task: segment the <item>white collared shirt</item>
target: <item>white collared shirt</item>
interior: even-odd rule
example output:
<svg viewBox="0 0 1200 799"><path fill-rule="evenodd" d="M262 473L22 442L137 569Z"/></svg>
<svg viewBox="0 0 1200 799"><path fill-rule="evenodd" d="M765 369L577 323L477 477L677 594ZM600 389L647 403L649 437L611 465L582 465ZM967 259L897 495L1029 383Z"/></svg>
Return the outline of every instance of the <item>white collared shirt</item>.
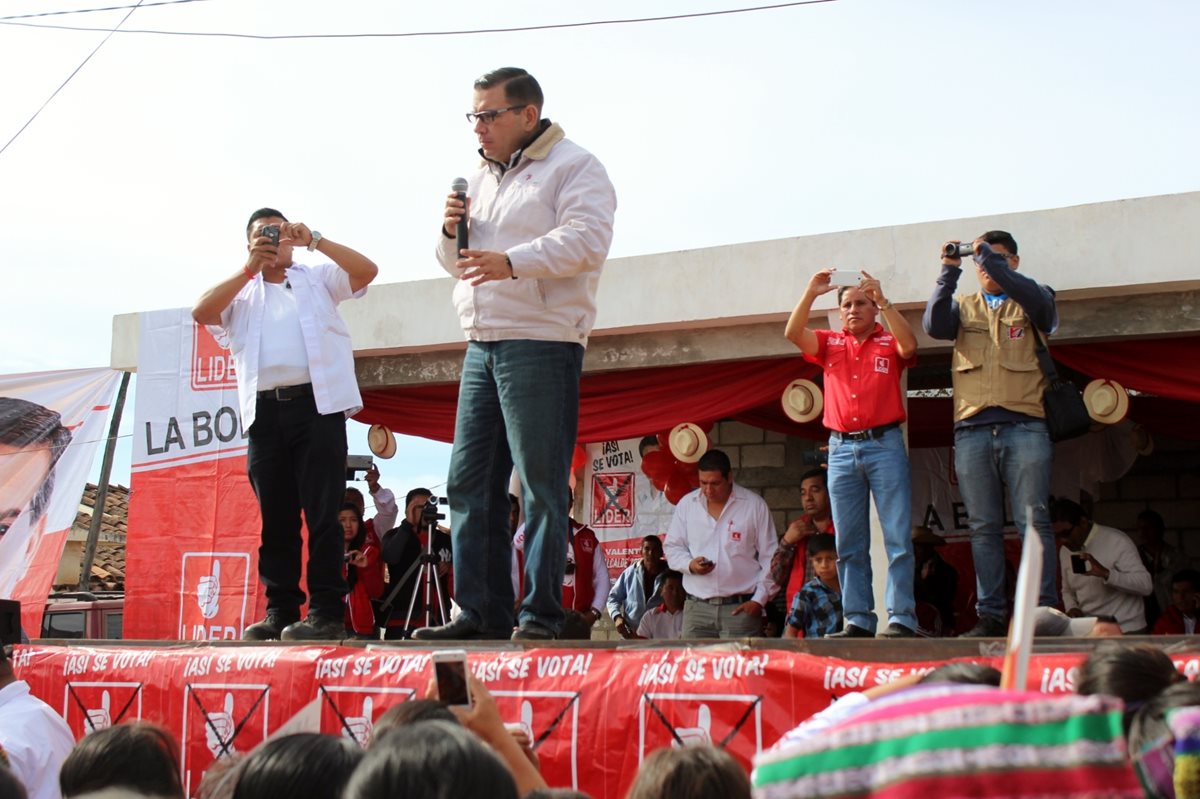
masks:
<svg viewBox="0 0 1200 799"><path fill-rule="evenodd" d="M669 640L677 640L682 638L683 620L683 613L682 609L673 613L667 610L665 605L660 605L643 615L636 631L637 635L646 639Z"/></svg>
<svg viewBox="0 0 1200 799"><path fill-rule="evenodd" d="M769 575L769 565L779 542L769 507L761 497L735 483L718 519L714 519L708 512L707 501L698 489L682 498L676 508L664 544L664 552L670 567L682 573L684 590L690 595L705 599L751 593L754 601L764 606L779 589ZM689 570L690 562L697 557L706 557L717 565L710 573L703 575L692 574Z"/></svg>
<svg viewBox="0 0 1200 799"><path fill-rule="evenodd" d="M336 307L341 301L364 296L367 287L352 293L349 274L335 264L329 263L315 266L294 264L287 269L287 280L295 296L316 406L320 414L342 412L350 416L362 409L362 403L354 371L353 348L349 332ZM259 381L261 344L266 304L266 291L263 278L259 275L247 283L221 315L221 324L207 326L219 345L230 350L235 359L243 429L249 430L254 421Z"/></svg>
<svg viewBox="0 0 1200 799"><path fill-rule="evenodd" d="M31 694L27 682L18 679L0 690L0 744L9 758L14 774L25 786L30 799L60 799L59 772L62 763L75 745L74 737L65 721L47 704Z"/></svg>

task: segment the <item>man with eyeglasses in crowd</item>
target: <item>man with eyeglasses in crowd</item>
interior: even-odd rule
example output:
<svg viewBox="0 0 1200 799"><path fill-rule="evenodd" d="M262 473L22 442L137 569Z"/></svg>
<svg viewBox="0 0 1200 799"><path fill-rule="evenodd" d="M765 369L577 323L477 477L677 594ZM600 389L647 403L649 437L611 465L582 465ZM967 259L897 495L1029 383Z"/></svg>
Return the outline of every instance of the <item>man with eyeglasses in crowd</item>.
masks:
<svg viewBox="0 0 1200 799"><path fill-rule="evenodd" d="M543 93L537 81L523 69L508 67L489 72L474 82L473 112L467 114L478 138L483 163L468 180L466 204L452 192L447 198L436 255L445 270L458 280L453 301L469 343L462 370L455 434L447 487L454 533L455 597L463 612L448 625L420 630L415 636L424 640L496 638L545 639L557 637L563 625L562 586L566 560L568 478L577 429L582 357L596 314L595 293L611 241L616 198L605 169L595 157L565 137L561 127L542 117ZM508 485L514 465L522 486L526 522L525 593L518 610L519 629L512 631L513 587L505 565L510 562ZM457 251L456 226L467 217L470 247Z"/></svg>

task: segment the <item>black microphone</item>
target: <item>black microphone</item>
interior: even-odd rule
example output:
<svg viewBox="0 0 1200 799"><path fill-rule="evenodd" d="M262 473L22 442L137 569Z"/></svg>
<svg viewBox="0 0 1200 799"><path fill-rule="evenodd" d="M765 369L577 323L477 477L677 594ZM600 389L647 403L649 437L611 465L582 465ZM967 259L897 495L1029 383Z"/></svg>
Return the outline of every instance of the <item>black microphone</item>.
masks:
<svg viewBox="0 0 1200 799"><path fill-rule="evenodd" d="M468 182L465 178L459 177L454 179L451 186L452 190L456 193L456 197L464 203L463 213L457 224L457 252L461 255L461 250L468 248L468 223L466 211L466 206Z"/></svg>

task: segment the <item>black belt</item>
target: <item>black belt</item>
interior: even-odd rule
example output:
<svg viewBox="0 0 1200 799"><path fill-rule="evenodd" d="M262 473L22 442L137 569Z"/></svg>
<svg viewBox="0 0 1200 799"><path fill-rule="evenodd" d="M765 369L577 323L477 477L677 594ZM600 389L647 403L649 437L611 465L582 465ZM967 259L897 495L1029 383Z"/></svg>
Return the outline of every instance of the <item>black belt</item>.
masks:
<svg viewBox="0 0 1200 799"><path fill-rule="evenodd" d="M295 399L313 396L313 387L311 383L307 383L298 385L279 387L258 392L256 397L260 400L289 401Z"/></svg>
<svg viewBox="0 0 1200 799"><path fill-rule="evenodd" d="M899 428L900 422L894 422L889 424L879 426L856 432L849 432L831 431L832 435L840 440L861 441L882 438L884 434L891 430Z"/></svg>
<svg viewBox="0 0 1200 799"><path fill-rule="evenodd" d="M688 594L687 599L693 601L713 605L721 605L742 604L753 599L753 594L746 594L723 597L702 598L694 595Z"/></svg>

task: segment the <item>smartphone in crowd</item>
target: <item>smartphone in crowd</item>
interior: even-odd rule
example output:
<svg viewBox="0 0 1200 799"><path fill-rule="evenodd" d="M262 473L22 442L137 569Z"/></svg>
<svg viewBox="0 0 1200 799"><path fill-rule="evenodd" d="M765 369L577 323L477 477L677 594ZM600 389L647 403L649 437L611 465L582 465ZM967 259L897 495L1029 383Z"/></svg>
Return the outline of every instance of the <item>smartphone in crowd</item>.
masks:
<svg viewBox="0 0 1200 799"><path fill-rule="evenodd" d="M841 287L857 287L863 278L860 272L851 270L835 270L830 275L830 281L831 285Z"/></svg>
<svg viewBox="0 0 1200 799"><path fill-rule="evenodd" d="M447 705L471 708L473 703L467 679L466 651L461 649L434 651L432 658L439 699Z"/></svg>

